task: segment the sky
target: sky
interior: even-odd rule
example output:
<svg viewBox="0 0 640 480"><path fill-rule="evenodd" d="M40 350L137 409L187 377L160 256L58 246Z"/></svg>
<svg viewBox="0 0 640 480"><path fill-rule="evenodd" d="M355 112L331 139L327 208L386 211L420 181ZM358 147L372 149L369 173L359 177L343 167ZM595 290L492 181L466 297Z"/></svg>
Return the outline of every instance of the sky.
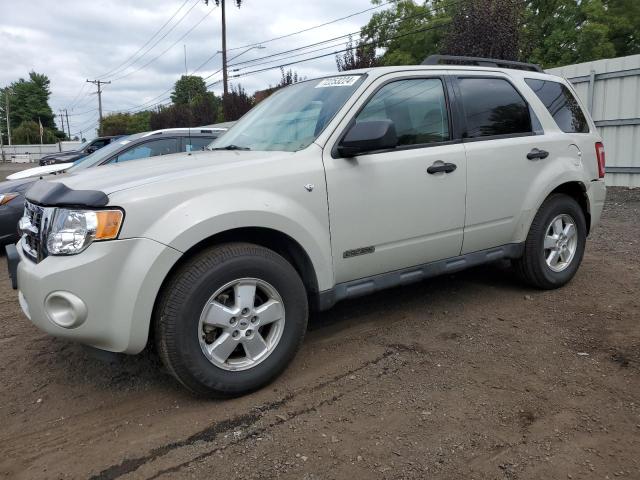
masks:
<svg viewBox="0 0 640 480"><path fill-rule="evenodd" d="M0 88L20 78L27 78L30 71L46 74L52 82L50 104L56 115L62 109L68 109L72 137L82 130L84 137L92 138L98 117L96 87L85 80L101 79L113 82L103 87L103 112L132 111L167 98L176 80L185 73L185 44L187 71L190 75L221 48L221 13L212 0L207 7L203 0L0 0ZM372 7L370 0L244 0L241 9L235 8L233 0L227 0L227 40L229 64L271 55L358 31L379 8L284 39L269 41L274 38L316 26ZM280 70L274 69L229 81L243 86L249 93L277 84L280 78ZM331 56L291 66L301 76L311 78L336 72L335 57ZM245 68L232 75L343 49L346 38L328 44L331 48L308 54L253 67L248 63L229 68ZM211 75L207 82L220 80L221 57L219 53L195 73L204 77ZM210 89L220 95L223 87L219 82ZM262 48L237 48L260 43Z"/></svg>

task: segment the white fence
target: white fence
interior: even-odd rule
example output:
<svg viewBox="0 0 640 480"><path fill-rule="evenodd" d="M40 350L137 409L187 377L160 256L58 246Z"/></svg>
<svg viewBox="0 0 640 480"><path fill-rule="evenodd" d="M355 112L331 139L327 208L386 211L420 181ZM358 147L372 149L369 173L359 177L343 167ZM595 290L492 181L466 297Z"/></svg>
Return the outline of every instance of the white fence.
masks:
<svg viewBox="0 0 640 480"><path fill-rule="evenodd" d="M590 112L603 139L606 153L606 181L608 185L619 186L640 187L640 55L630 56L571 65L547 70L548 73L561 76L572 82L579 96Z"/></svg>
<svg viewBox="0 0 640 480"><path fill-rule="evenodd" d="M75 141L65 141L54 144L34 145L22 145L2 146L0 153L0 161L7 162L21 163L28 162L37 162L43 156L48 154L72 150L78 147L82 143Z"/></svg>

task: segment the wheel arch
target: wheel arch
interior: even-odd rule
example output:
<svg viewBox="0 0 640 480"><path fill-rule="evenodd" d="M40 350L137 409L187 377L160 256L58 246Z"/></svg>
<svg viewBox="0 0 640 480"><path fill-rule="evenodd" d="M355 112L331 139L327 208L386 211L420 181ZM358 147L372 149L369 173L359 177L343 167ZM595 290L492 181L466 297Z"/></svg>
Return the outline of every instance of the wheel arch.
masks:
<svg viewBox="0 0 640 480"><path fill-rule="evenodd" d="M190 247L171 268L166 275L156 295L152 316L156 313L161 295L174 274L178 270L195 255L207 248L217 245L238 242L250 243L264 247L274 251L287 260L299 274L307 292L310 307L316 305L319 291L318 278L311 259L300 243L285 233L271 228L263 227L238 227L213 234ZM149 338L153 338L153 321L150 325Z"/></svg>
<svg viewBox="0 0 640 480"><path fill-rule="evenodd" d="M590 204L585 183L578 181L571 181L560 184L556 187L547 195L543 201L551 195L558 193L564 194L574 199L580 206L585 216L587 230L587 234L589 234L591 225L591 215Z"/></svg>

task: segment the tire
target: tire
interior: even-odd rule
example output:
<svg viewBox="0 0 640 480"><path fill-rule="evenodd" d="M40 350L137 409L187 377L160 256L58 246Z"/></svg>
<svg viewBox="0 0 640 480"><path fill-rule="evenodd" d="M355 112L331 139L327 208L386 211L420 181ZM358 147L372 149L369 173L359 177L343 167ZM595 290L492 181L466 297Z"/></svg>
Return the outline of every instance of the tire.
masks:
<svg viewBox="0 0 640 480"><path fill-rule="evenodd" d="M523 280L530 285L540 289L554 289L563 286L573 278L579 267L584 254L587 233L584 212L578 203L572 198L563 194L553 194L546 199L538 211L531 225L524 247L523 257L515 261L516 271ZM572 221L575 226L575 250L572 255L565 256L563 261L560 255L551 259L551 265L547 261L551 253L557 246L552 249L545 249L545 240L548 235L556 237L556 229L550 224L560 218L563 232L567 229L567 225ZM557 254L560 250L565 255L572 250L572 237L566 240L559 239L561 244L565 243L566 249L555 250ZM547 245L551 244L550 238ZM555 261L559 262L554 266Z"/></svg>
<svg viewBox="0 0 640 480"><path fill-rule="evenodd" d="M178 269L167 283L161 294L154 317L155 339L158 352L165 366L178 381L195 394L213 397L231 397L249 393L269 383L279 375L294 357L303 340L308 320L308 305L306 291L301 279L291 264L275 252L256 245L244 243L230 243L209 248L197 254ZM256 285L254 295L241 293L250 290L252 284ZM280 319L267 324L271 317ZM233 345L242 344L229 353ZM222 288L222 293L212 299ZM259 356L260 348L265 348Z"/></svg>

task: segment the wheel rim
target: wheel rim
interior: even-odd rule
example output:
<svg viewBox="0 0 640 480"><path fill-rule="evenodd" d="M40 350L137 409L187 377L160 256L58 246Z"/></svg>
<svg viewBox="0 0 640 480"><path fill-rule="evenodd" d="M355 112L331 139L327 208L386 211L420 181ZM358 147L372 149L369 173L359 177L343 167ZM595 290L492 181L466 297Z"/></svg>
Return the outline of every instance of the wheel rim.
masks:
<svg viewBox="0 0 640 480"><path fill-rule="evenodd" d="M284 304L281 297L275 288L263 280L252 278L242 278L230 282L221 287L209 298L200 316L198 331L198 338L203 354L214 365L225 370L237 371L249 369L264 361L276 348L284 332L285 316Z"/></svg>
<svg viewBox="0 0 640 480"><path fill-rule="evenodd" d="M555 217L547 227L544 239L544 255L547 266L554 272L560 272L566 269L571 263L576 254L578 243L578 234L575 220L570 215L562 214Z"/></svg>

